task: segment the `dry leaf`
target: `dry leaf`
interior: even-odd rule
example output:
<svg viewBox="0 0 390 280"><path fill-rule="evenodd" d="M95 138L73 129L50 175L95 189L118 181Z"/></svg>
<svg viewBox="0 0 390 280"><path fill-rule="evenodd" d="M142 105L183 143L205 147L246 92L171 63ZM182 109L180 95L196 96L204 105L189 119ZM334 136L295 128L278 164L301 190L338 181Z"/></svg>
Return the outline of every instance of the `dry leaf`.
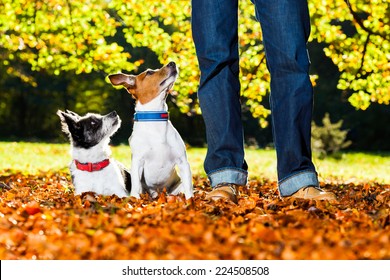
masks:
<svg viewBox="0 0 390 280"><path fill-rule="evenodd" d="M336 192L339 202L313 201L279 198L276 182L250 180L247 187L241 187L238 205L224 200L210 201L205 199L205 194L211 189L206 178L194 178L195 196L187 201L183 195L173 196L162 193L153 201L146 194L139 199L97 195L93 193L74 195L68 174L59 172L42 174L37 176L18 174L0 178L0 259L390 259L390 186L371 183L360 185L349 184L341 187L336 184L322 184L323 188Z"/></svg>

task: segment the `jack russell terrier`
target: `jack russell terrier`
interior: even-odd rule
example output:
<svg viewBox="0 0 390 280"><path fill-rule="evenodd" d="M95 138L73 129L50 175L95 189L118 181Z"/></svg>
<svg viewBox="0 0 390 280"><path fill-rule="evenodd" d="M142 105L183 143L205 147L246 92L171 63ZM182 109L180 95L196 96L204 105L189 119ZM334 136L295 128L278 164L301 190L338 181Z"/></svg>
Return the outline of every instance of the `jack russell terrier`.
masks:
<svg viewBox="0 0 390 280"><path fill-rule="evenodd" d="M168 118L168 107L166 103L166 98L174 83L178 75L178 70L174 62L171 62L159 69L155 70L147 70L138 75L129 75L121 73L109 75L109 79L112 85L117 86L124 86L136 101L133 132L129 139L132 154L131 173L132 187L130 195L139 198L141 193L146 192L153 198L157 197L159 193L165 189L168 194L176 195L184 192L186 199L193 197L193 192L192 177L189 163L187 158L185 145L181 137Z"/></svg>
<svg viewBox="0 0 390 280"><path fill-rule="evenodd" d="M71 144L71 153L73 159L69 167L71 172L72 182L75 188L75 193L80 194L84 192L94 192L98 194L107 195L115 194L119 197L127 197L131 189L131 182L130 173L126 170L122 164L110 158L111 152L109 145L110 137L120 128L121 120L115 111L104 116L89 113L82 117L75 113L68 110L64 112L58 109L57 114L60 118L63 132L69 137Z"/></svg>

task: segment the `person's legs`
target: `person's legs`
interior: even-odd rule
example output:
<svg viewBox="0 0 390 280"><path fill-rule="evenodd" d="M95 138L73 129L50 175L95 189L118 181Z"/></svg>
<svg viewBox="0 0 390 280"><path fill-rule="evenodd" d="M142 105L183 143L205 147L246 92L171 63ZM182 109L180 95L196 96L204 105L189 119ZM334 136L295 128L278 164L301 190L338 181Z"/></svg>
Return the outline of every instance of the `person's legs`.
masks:
<svg viewBox="0 0 390 280"><path fill-rule="evenodd" d="M311 148L310 144L313 101L313 93L309 75L309 67L310 63L306 47L307 40L310 33L310 23L307 0L254 0L256 11L256 15L261 24L268 68L271 74L271 89L270 102L271 106L274 142L277 154L277 166L280 196L289 196L306 186L319 186L317 174L311 158Z"/></svg>
<svg viewBox="0 0 390 280"><path fill-rule="evenodd" d="M192 0L192 23L193 37L196 49L201 75L198 96L206 128L206 133L208 148L204 166L212 186L222 183L231 183L241 185L245 185L247 181L247 168L244 158L243 133L241 117L239 70L238 37L238 0Z"/></svg>

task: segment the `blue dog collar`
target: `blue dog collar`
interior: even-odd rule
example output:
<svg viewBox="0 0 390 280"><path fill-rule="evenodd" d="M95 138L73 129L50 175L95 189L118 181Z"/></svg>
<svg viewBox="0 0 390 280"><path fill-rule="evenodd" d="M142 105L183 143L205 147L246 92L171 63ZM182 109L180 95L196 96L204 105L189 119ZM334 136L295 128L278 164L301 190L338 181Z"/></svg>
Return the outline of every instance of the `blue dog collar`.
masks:
<svg viewBox="0 0 390 280"><path fill-rule="evenodd" d="M134 114L134 121L167 121L169 117L169 115L167 111L139 111Z"/></svg>

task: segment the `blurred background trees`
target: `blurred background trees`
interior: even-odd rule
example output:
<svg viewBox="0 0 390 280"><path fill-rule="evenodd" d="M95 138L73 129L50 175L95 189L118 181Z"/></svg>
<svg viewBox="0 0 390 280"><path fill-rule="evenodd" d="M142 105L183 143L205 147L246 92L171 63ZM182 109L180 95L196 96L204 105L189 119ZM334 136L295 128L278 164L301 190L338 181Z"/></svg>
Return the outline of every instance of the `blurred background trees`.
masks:
<svg viewBox="0 0 390 280"><path fill-rule="evenodd" d="M125 92L113 89L106 79L108 73L119 72L139 72L149 68L156 68L172 60L180 67L180 76L174 88L176 93L168 98L172 120L186 141L192 145L204 145L204 129L196 94L199 77L198 66L191 33L191 8L189 0L154 1L116 0L36 0L0 0L0 135L1 139L57 140L62 138L59 123L55 113L57 109L71 109L81 114L91 111L103 113L116 109L123 121L122 129L115 138L114 142L125 142L131 132L131 120L133 112L133 100ZM315 84L315 105L314 118L318 122L329 112L332 123L343 119L343 127L349 131L347 138L353 142L351 148L369 150L389 150L390 128L387 124L389 117L390 85L390 12L388 0L314 0L309 2L312 19L312 35L308 46L311 55L313 80ZM250 0L240 0L240 41L243 117L248 142L264 147L272 142L268 104L269 86L269 75L266 65L260 26L254 16L254 8Z"/></svg>

